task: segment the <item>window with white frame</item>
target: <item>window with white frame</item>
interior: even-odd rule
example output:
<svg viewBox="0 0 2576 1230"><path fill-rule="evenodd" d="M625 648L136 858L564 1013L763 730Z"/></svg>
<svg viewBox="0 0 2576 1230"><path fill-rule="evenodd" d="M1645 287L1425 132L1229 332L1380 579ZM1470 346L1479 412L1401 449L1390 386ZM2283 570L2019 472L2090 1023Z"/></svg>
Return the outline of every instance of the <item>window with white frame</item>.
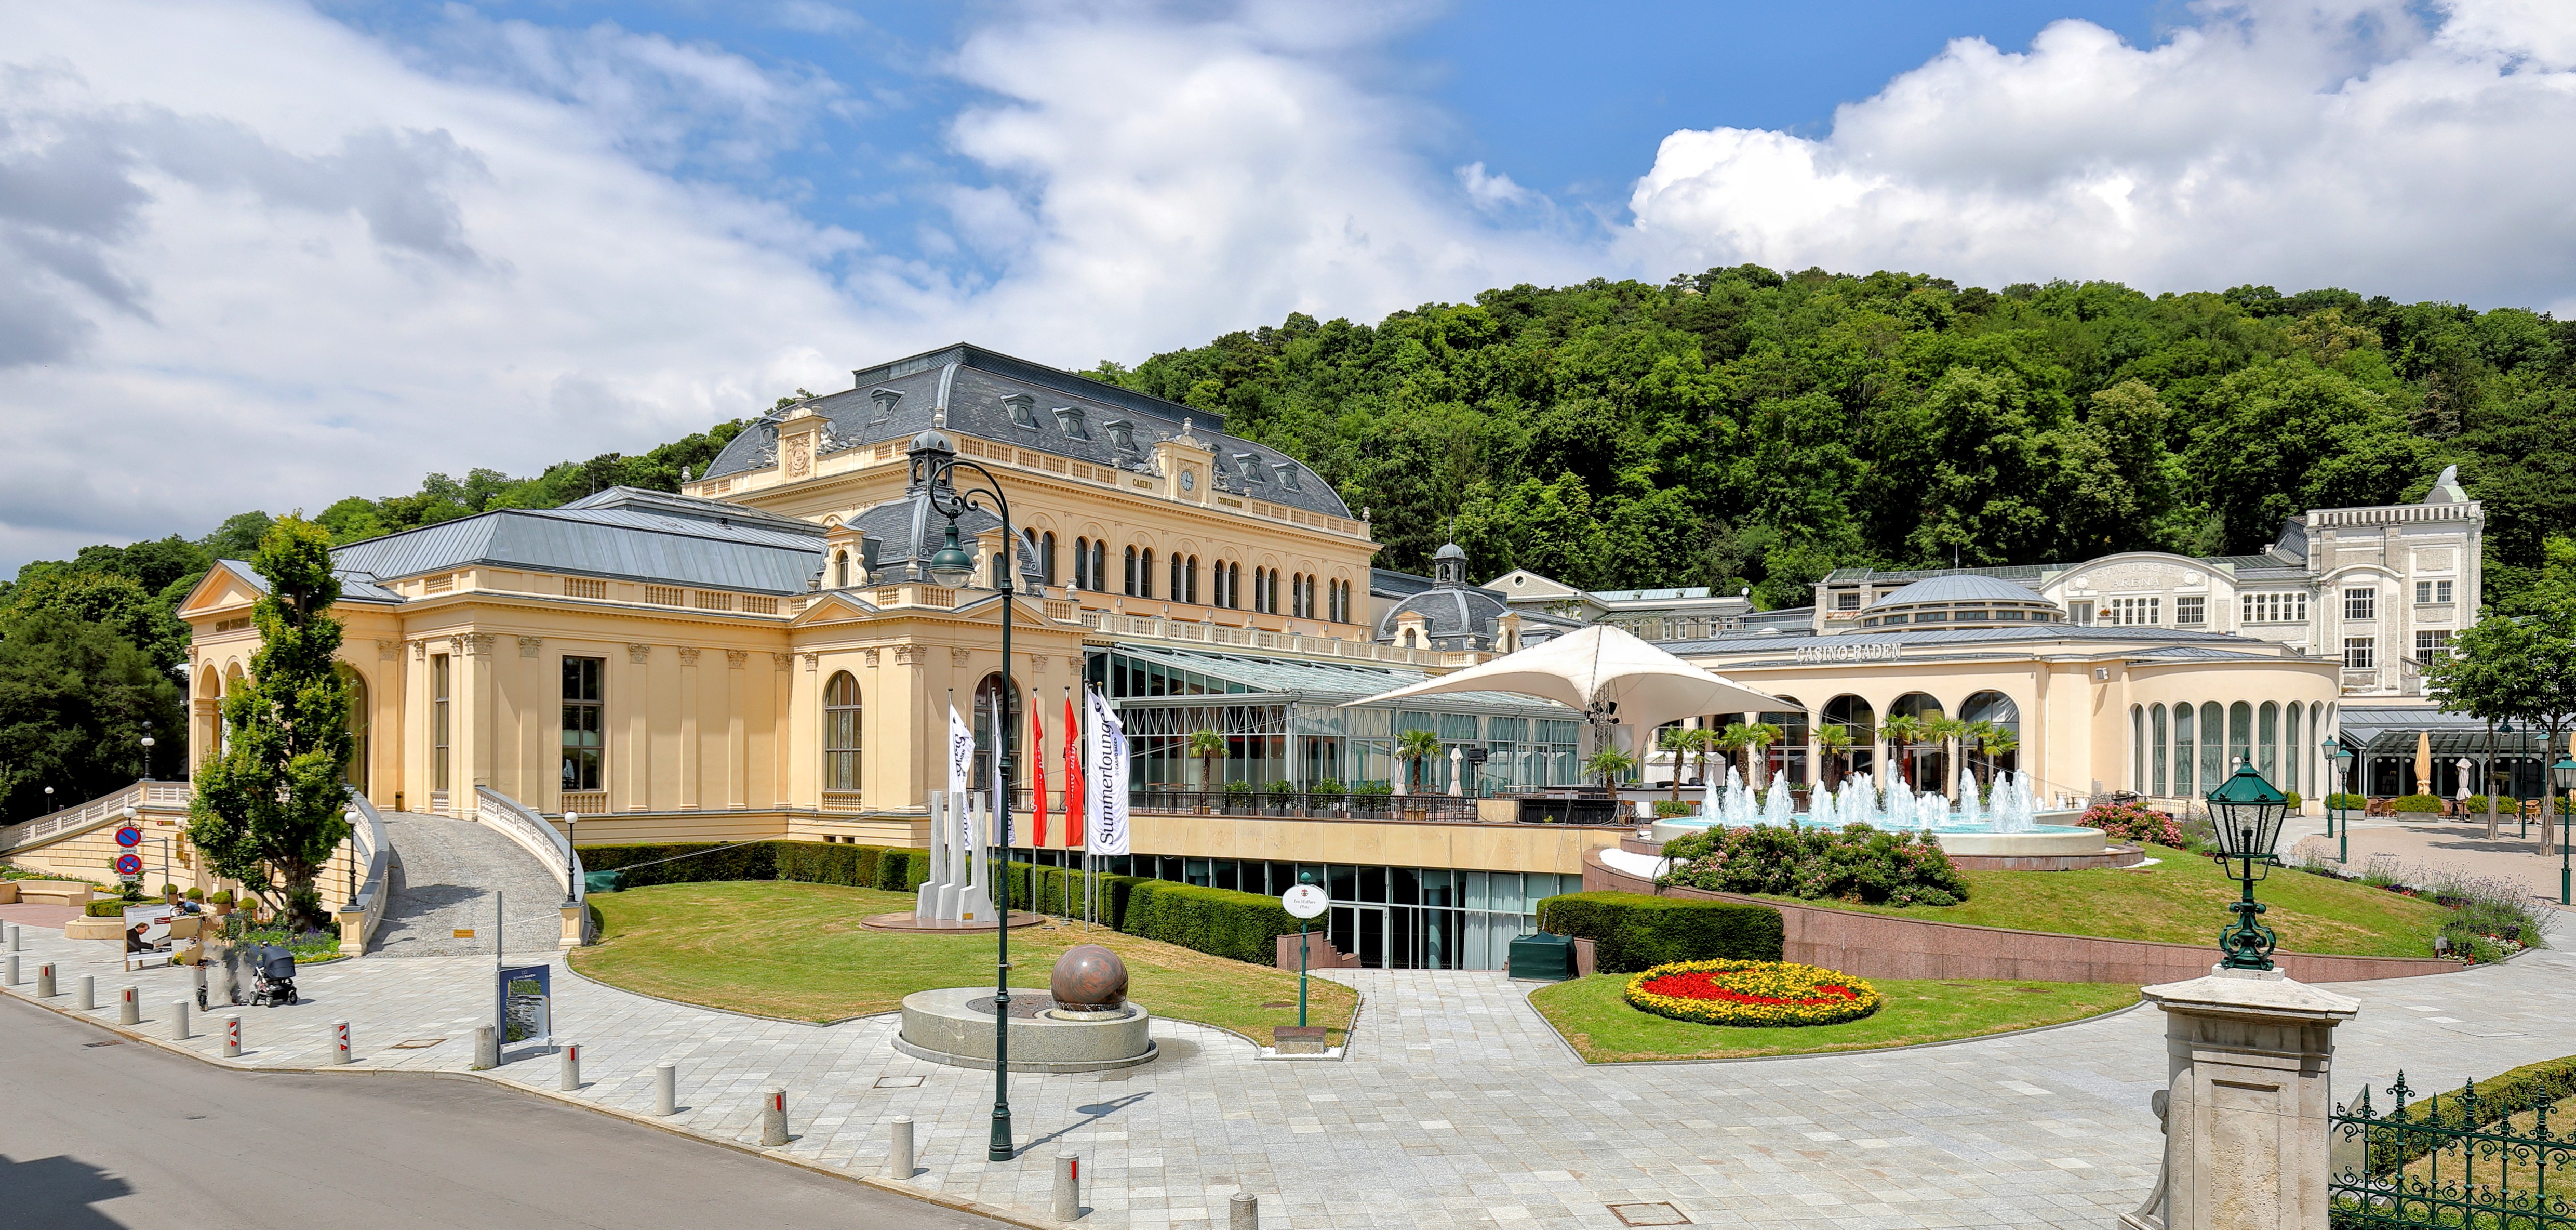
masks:
<svg viewBox="0 0 2576 1230"><path fill-rule="evenodd" d="M2420 630L2415 633L2415 658L2418 666L2428 666L2438 657L2447 653L2452 634L2451 630Z"/></svg>
<svg viewBox="0 0 2576 1230"><path fill-rule="evenodd" d="M2304 591L2247 593L2240 595L2240 622L2248 624L2267 623L2298 623L2307 621L2307 595Z"/></svg>
<svg viewBox="0 0 2576 1230"><path fill-rule="evenodd" d="M2145 597L2141 598L2115 598L2110 600L2105 623L2111 625L2156 625L2160 623L2161 597Z"/></svg>
<svg viewBox="0 0 2576 1230"><path fill-rule="evenodd" d="M2361 588L2347 588L2343 593L2344 605L2343 617L2347 620L2375 620L2376 587Z"/></svg>
<svg viewBox="0 0 2576 1230"><path fill-rule="evenodd" d="M2350 670L2366 670L2375 669L2375 637L2349 637L2344 639L2344 667Z"/></svg>
<svg viewBox="0 0 2576 1230"><path fill-rule="evenodd" d="M2452 600L2453 581L2447 580L2439 581L2416 581L2415 586L2415 599L2418 604L2449 604Z"/></svg>
<svg viewBox="0 0 2576 1230"><path fill-rule="evenodd" d="M2202 596L2178 596L2176 600L2176 621L2179 626L2197 626L2206 624L2206 598Z"/></svg>

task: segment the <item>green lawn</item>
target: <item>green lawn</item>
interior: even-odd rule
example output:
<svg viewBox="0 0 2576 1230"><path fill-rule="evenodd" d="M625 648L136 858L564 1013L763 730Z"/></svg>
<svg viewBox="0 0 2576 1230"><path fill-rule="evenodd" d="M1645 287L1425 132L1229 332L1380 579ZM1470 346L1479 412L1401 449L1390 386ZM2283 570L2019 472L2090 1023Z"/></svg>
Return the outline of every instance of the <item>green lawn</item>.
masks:
<svg viewBox="0 0 2576 1230"><path fill-rule="evenodd" d="M1968 981L1871 980L1886 1002L1879 1012L1861 1020L1826 1026L1755 1028L1708 1025L1671 1019L1632 1008L1621 996L1630 974L1601 974L1538 989L1530 1000L1557 1031L1590 1063L1729 1058L1865 1049L1919 1044L2011 1031L2084 1018L2137 1003L2138 987L2123 984Z"/></svg>
<svg viewBox="0 0 2576 1230"><path fill-rule="evenodd" d="M2208 858L2156 846L2145 848L2158 865L2136 870L2032 871L1963 871L1972 898L1957 906L1904 908L1821 901L1797 903L1975 925L2115 938L2209 945L2233 916L2224 907L2239 897L2239 885ZM2262 921L2276 932L2281 950L2324 954L2426 957L2444 911L2432 902L2278 867L2254 891L2267 908Z"/></svg>
<svg viewBox="0 0 2576 1230"><path fill-rule="evenodd" d="M990 931L968 934L904 934L865 930L858 920L869 915L913 910L912 895L840 886L768 881L733 881L650 886L592 896L604 924L599 944L573 952L572 963L586 976L656 996L765 1016L822 1022L893 1010L909 992L941 987L992 983L996 942ZM1119 953L1130 971L1130 996L1159 1015L1220 1026L1271 1044L1271 1027L1296 1024L1297 974L1212 956L1073 922L1053 920L1011 932L1012 987L1044 991L1055 958L1079 943L1099 943ZM1357 993L1347 986L1318 978L1310 980L1310 1022L1330 1028L1330 1044L1340 1045L1357 1007Z"/></svg>

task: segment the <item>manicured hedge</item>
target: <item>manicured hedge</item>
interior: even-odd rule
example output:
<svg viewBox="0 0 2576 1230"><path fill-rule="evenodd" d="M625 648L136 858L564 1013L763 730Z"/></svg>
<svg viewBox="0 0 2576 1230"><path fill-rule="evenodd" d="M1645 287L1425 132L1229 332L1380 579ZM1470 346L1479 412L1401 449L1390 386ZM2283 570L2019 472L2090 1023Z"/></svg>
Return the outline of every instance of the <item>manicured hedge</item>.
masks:
<svg viewBox="0 0 2576 1230"><path fill-rule="evenodd" d="M585 871L611 870L673 858L631 870L621 887L728 880L781 880L913 891L927 880L930 867L927 850L769 840L722 850L718 842L586 846L580 851ZM1275 961L1275 936L1296 933L1298 924L1273 897L1129 876L1098 874L1098 921L1116 930L1218 956L1266 965ZM1044 867L1014 861L1007 871L1013 908L1074 918L1084 911L1079 869Z"/></svg>
<svg viewBox="0 0 2576 1230"><path fill-rule="evenodd" d="M2443 811L2443 800L2437 796L2424 793L2396 798L2390 802L2391 811L2401 813L2437 813Z"/></svg>
<svg viewBox="0 0 2576 1230"><path fill-rule="evenodd" d="M2394 1112L2393 1099L2373 1108L2385 1117L2413 1123L2439 1123L2454 1127L2487 1127L2530 1109L2538 1102L2556 1103L2576 1095L2576 1057L2563 1057L2526 1065L2477 1083L2473 1109L2464 1090L2453 1090L2412 1102L2401 1115ZM2445 1142L2431 1133L2392 1132L2386 1141L2372 1149L2371 1168L2375 1175L2398 1171Z"/></svg>
<svg viewBox="0 0 2576 1230"><path fill-rule="evenodd" d="M1597 972L1626 974L1677 961L1703 960L1780 961L1783 955L1784 923L1780 911L1770 906L1664 897L1611 890L1551 896L1537 905L1540 931L1593 940Z"/></svg>

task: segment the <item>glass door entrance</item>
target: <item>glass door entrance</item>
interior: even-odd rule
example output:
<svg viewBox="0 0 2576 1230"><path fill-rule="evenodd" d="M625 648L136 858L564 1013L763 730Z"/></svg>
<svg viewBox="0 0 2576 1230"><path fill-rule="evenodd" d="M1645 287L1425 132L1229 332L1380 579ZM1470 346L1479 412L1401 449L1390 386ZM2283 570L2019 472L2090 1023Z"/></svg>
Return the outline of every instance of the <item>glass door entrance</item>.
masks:
<svg viewBox="0 0 2576 1230"><path fill-rule="evenodd" d="M1388 911L1384 906L1336 905L1329 909L1329 939L1334 948L1344 953L1358 955L1362 968L1388 968Z"/></svg>

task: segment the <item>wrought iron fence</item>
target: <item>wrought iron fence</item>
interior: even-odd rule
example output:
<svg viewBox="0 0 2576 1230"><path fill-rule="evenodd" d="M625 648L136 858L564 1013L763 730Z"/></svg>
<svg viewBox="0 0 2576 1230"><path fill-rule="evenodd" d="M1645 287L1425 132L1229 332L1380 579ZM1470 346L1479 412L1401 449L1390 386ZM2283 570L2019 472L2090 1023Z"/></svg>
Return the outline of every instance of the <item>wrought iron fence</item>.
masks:
<svg viewBox="0 0 2576 1230"><path fill-rule="evenodd" d="M2552 1230L2576 1226L2576 1207L2567 1194L2576 1184L2576 1125L2551 1127L2553 1104L2569 1093L2554 1082L2528 1082L2526 1096L2481 1097L2471 1080L2459 1092L2413 1103L2402 1073L2387 1091L2396 1104L2385 1116L2374 1112L2367 1086L2352 1105L2337 1107L2331 1119L2329 1179L2330 1223L2339 1230L2436 1227L2446 1230Z"/></svg>

